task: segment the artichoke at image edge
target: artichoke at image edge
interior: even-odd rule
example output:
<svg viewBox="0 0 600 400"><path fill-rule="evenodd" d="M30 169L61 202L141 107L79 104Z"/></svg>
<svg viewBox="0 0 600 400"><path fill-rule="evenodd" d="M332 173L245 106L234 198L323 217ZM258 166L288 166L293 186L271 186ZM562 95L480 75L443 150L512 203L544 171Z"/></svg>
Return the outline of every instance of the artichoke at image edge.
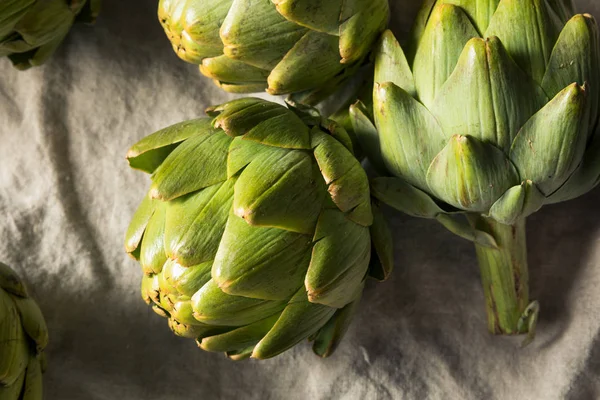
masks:
<svg viewBox="0 0 600 400"><path fill-rule="evenodd" d="M16 68L23 70L43 64L55 51L62 42L75 22L81 22L90 23L94 21L100 8L100 0L1 0L0 5L0 57L7 56Z"/></svg>
<svg viewBox="0 0 600 400"><path fill-rule="evenodd" d="M160 0L158 10L158 17L177 55L185 61L199 65L201 73L214 80L216 84L228 92L247 93L265 91L277 95L302 92L302 103L315 104L333 91L362 64L374 44L387 25L389 17L388 0Z"/></svg>
<svg viewBox="0 0 600 400"><path fill-rule="evenodd" d="M496 334L529 334L525 342L533 340L539 305L529 299L525 219L544 205L573 199L593 189L600 182L600 131L599 122L600 70L598 25L590 14L574 15L571 1L521 0L431 1L426 1L416 23L412 42L403 50L389 30L384 34L375 53L375 84L373 94L373 114L359 102L351 107L352 122L359 141L375 165L383 166L392 177L377 178L371 183L374 196L394 207L413 216L435 218L452 231L475 242L485 294L489 329Z"/></svg>
<svg viewBox="0 0 600 400"><path fill-rule="evenodd" d="M379 211L371 201L366 173L353 155L348 134L333 122L324 120L312 109L289 108L253 97L233 101L207 109L208 117L177 124L146 137L131 148L127 157L131 166L151 174L151 187L134 216L126 235L126 250L140 262L143 272L142 297L158 314L168 318L170 328L179 336L196 339L201 349L224 353L233 359L274 357L305 339L314 340L314 351L321 356L328 356L339 343L357 307L368 274L381 281L387 277L392 267L391 236Z"/></svg>
<svg viewBox="0 0 600 400"><path fill-rule="evenodd" d="M0 400L42 400L42 373L45 368L45 360L43 351L48 342L48 330L42 313L35 301L29 297L25 285L11 268L0 262Z"/></svg>

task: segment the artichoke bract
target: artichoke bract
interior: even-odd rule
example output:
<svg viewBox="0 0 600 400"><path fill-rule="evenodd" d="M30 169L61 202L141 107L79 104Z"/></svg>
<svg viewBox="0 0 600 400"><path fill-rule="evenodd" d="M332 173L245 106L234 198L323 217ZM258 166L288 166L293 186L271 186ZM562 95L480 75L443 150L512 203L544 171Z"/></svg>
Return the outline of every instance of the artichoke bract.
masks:
<svg viewBox="0 0 600 400"><path fill-rule="evenodd" d="M389 10L388 0L160 0L158 11L159 19L178 56L185 61L200 65L200 71L226 91L238 93L249 93L263 91L276 95L302 92L303 102L315 103L333 91L342 81L353 73L365 58L388 22Z"/></svg>
<svg viewBox="0 0 600 400"><path fill-rule="evenodd" d="M24 284L14 271L5 264L0 263L0 396L1 400L42 400L42 374L45 367L45 360L43 351L48 342L48 330L42 313L35 301L29 296Z"/></svg>
<svg viewBox="0 0 600 400"><path fill-rule="evenodd" d="M557 0L447 0L426 2L418 18L412 42L404 51L390 32L384 34L375 53L375 86L373 92L373 126L368 110L359 103L352 106L353 123L370 156L385 166L392 177L379 177L372 182L375 197L411 215L437 219L452 231L475 242L486 299L489 329L496 334L529 333L526 343L533 338L539 305L529 300L525 218L547 204L568 200L586 193L598 184L600 176L599 89L600 68L598 27L593 17L587 14L573 15L572 2Z"/></svg>
<svg viewBox="0 0 600 400"><path fill-rule="evenodd" d="M100 0L3 0L0 4L0 57L8 56L16 68L25 69L43 64L55 51L62 42L75 22L83 22L90 23L95 20L100 6Z"/></svg>
<svg viewBox="0 0 600 400"><path fill-rule="evenodd" d="M324 120L313 110L302 107L289 109L281 105L248 97L208 109L208 117L180 123L150 135L132 147L127 157L131 166L151 174L151 187L135 214L126 235L126 250L139 260L143 270L142 297L158 314L168 318L171 329L180 336L196 339L202 350L224 352L232 359L273 357L306 338L314 340L314 351L324 357L333 351L344 333L357 306L368 274L380 280L386 279L392 267L391 236L377 208L371 201L367 175L353 155L348 134L333 122Z"/></svg>

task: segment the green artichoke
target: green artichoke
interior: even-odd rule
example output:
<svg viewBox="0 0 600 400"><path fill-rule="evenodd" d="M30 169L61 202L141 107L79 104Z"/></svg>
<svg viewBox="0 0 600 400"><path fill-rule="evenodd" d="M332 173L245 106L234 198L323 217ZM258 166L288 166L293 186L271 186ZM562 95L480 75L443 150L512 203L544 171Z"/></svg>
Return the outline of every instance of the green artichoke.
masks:
<svg viewBox="0 0 600 400"><path fill-rule="evenodd" d="M74 22L93 22L99 10L101 0L1 0L0 5L0 57L8 56L16 68L25 69L43 64L55 51L65 38Z"/></svg>
<svg viewBox="0 0 600 400"><path fill-rule="evenodd" d="M200 65L201 73L214 80L218 86L229 92L248 93L266 90L275 95L303 92L304 102L314 103L331 92L360 65L387 24L389 16L388 0L230 0L160 0L158 13L159 19L178 56L185 61Z"/></svg>
<svg viewBox="0 0 600 400"><path fill-rule="evenodd" d="M131 166L151 174L151 187L135 214L126 235L126 251L138 259L143 269L142 296L158 314L168 318L171 329L180 336L196 339L203 350L224 352L232 359L274 357L307 337L315 341L314 351L324 357L334 350L348 325L361 295L367 274L383 281L392 269L391 239L382 217L371 202L367 175L353 155L347 133L333 122L323 120L317 113L306 107L289 109L281 105L254 98L245 98L207 109L208 117L177 124L146 137L131 148L127 157ZM371 257L372 246L379 257Z"/></svg>
<svg viewBox="0 0 600 400"><path fill-rule="evenodd" d="M35 301L29 297L24 284L11 268L0 262L0 400L42 400L42 373L45 368L45 362L43 351L48 342L48 332L44 318L41 311Z"/></svg>
<svg viewBox="0 0 600 400"><path fill-rule="evenodd" d="M598 26L589 14L574 15L570 0L431 0L426 2L416 24L414 39L405 52L390 32L384 34L375 55L375 85L373 93L373 126L368 110L359 103L352 106L353 123L361 142L375 162L386 167L392 177L376 178L372 184L375 197L411 215L437 219L454 232L475 242L486 298L489 329L496 334L530 333L526 341L533 339L539 305L529 300L525 224L525 218L547 204L575 198L594 188L600 180L600 132L599 121L600 71ZM469 223L456 217L465 214Z"/></svg>

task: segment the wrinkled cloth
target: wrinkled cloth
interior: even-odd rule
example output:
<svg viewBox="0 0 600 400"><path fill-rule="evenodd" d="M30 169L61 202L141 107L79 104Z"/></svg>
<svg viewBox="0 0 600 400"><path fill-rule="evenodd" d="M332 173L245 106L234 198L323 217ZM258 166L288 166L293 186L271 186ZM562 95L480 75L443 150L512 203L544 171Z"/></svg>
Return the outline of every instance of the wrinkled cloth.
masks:
<svg viewBox="0 0 600 400"><path fill-rule="evenodd" d="M493 336L487 332L483 295L473 246L432 221L404 216L386 209L395 237L396 266L393 277L383 284L369 282L354 321L338 351L327 360L316 357L306 342L271 360L234 362L221 355L198 350L193 341L172 335L165 320L154 314L140 298L141 267L124 253L123 234L149 183L147 175L129 169L125 157L128 147L143 137L171 124L203 115L205 107L232 99L199 74L196 67L178 60L156 18L156 2L145 0L104 0L102 13L95 26L76 26L53 58L45 66L22 73L13 70L8 60L0 60L0 258L24 276L47 318L51 338L45 382L46 399L68 400L291 399L599 399L600 391L600 188L572 202L545 207L528 220L531 296L542 304L537 340L528 347L518 348L522 338ZM401 38L406 36L418 2L392 1L392 28ZM600 17L600 0L579 0L579 8Z"/></svg>

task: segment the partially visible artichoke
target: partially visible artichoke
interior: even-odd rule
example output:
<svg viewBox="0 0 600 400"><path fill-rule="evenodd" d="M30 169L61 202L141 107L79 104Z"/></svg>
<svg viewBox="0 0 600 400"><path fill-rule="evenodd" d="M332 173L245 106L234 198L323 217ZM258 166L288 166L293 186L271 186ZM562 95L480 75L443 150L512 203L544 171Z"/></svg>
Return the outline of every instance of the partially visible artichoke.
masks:
<svg viewBox="0 0 600 400"><path fill-rule="evenodd" d="M344 130L314 114L296 113L286 107L255 98L246 98L210 108L207 112L212 118L203 118L174 125L147 137L132 147L128 154L131 167L153 174L151 187L136 213L126 235L126 250L140 261L143 270L142 295L158 314L168 318L171 329L178 335L195 339L204 350L224 352L233 359L274 357L307 337L315 340L314 351L324 357L333 351L347 327L359 300L368 273L380 280L385 279L392 267L391 238L383 219L371 202L366 174L349 149L350 141ZM370 262L372 245L379 255Z"/></svg>
<svg viewBox="0 0 600 400"><path fill-rule="evenodd" d="M389 17L388 0L160 0L158 14L160 21L178 56L188 62L200 65L201 72L227 91L239 93L248 93L266 90L270 93L276 95L310 91L305 102L314 103L325 94L329 93L359 66L386 25Z"/></svg>
<svg viewBox="0 0 600 400"><path fill-rule="evenodd" d="M94 22L100 7L100 0L1 0L0 5L0 57L8 56L16 68L25 69L43 64L54 52L65 38L74 22Z"/></svg>
<svg viewBox="0 0 600 400"><path fill-rule="evenodd" d="M0 262L0 400L42 400L42 373L45 368L45 362L43 351L48 342L48 331L42 313L35 301L29 297L24 284L11 268Z"/></svg>
<svg viewBox="0 0 600 400"><path fill-rule="evenodd" d="M385 33L375 54L375 86L373 96L374 127L365 108L358 104L352 107L355 129L372 159L384 165L395 178L374 179L373 188L375 196L401 210L420 217L436 218L452 231L475 242L484 284L490 331L501 334L529 333L533 337L539 304L529 301L524 219L546 204L568 200L588 192L600 182L600 53L598 27L593 17L587 14L574 15L570 0L428 0L417 21L413 44L404 52L390 31ZM457 214L467 214L470 225L453 218Z"/></svg>

